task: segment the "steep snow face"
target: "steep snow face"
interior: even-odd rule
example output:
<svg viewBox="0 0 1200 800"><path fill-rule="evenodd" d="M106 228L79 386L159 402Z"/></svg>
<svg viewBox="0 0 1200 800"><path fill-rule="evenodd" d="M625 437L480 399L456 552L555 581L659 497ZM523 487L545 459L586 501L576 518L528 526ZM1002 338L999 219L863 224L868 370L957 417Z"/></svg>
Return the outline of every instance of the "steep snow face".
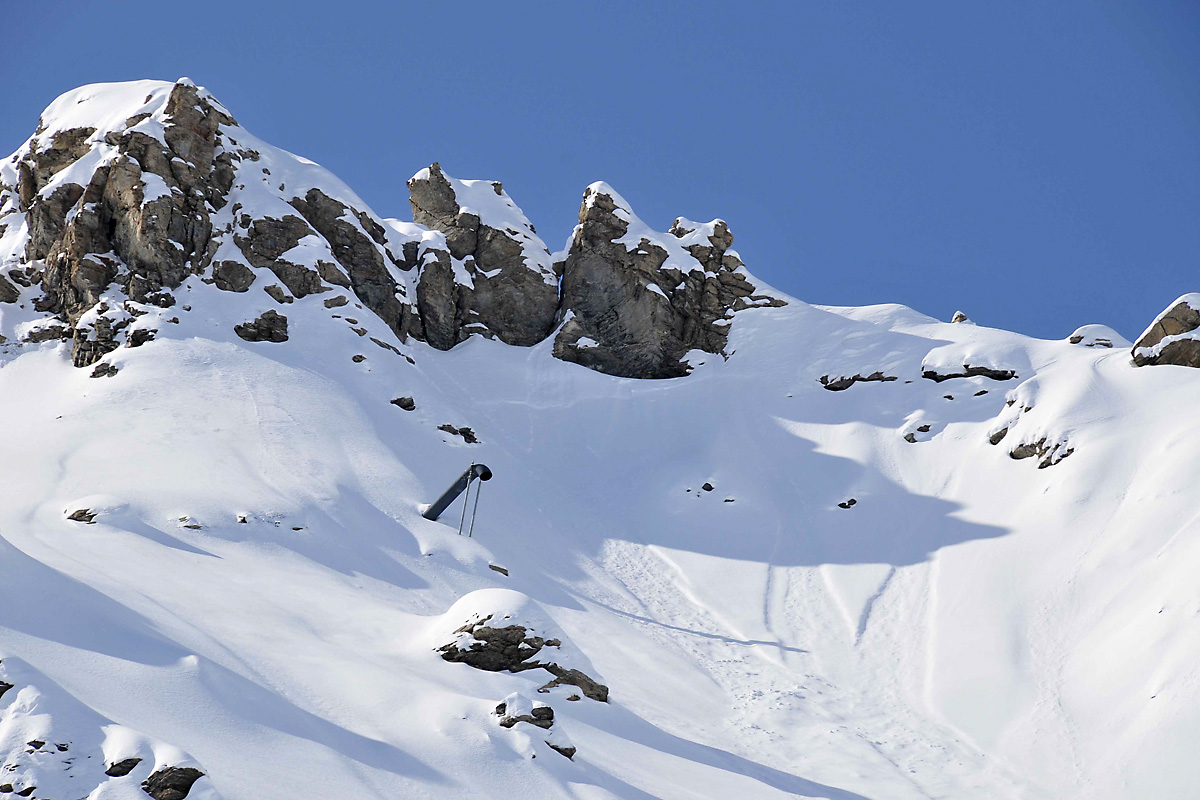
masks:
<svg viewBox="0 0 1200 800"><path fill-rule="evenodd" d="M135 790L153 766L194 764L206 775L195 786L228 799L308 795L468 797L521 791L545 797L1117 798L1186 796L1199 778L1188 748L1197 736L1197 510L1200 434L1183 420L1200 389L1200 372L1133 368L1127 351L1027 338L979 326L942 324L902 307L822 308L799 303L747 311L730 337L730 359L697 357L689 378L651 382L612 378L551 358L548 343L527 350L478 339L444 353L416 344L383 349L384 324L354 308L295 303L287 343L247 343L230 332L256 302L190 278L178 294L193 310L152 342L108 355L118 373L98 379L71 367L65 343L9 345L0 372L0 412L9 422L0 469L0 532L6 578L0 585L0 655L9 665L2 724L28 726L30 696L60 697L36 736L94 761L112 756L96 731L118 725L146 760L123 784ZM589 699L568 683L547 690L545 670L487 672L440 657L456 630L489 614L561 648L560 660L610 688L607 703ZM483 487L473 539L457 535L461 505L433 523L418 514L471 461L488 463L496 477ZM502 726L494 708L515 694L553 707L553 727ZM21 785L60 786L59 758L21 767ZM1011 454L1043 440L1072 450L1047 467ZM963 371L964 364L1016 371L1015 377L922 377L931 368ZM830 392L822 376L891 376ZM440 427L474 430L474 446ZM415 399L411 413L390 403L400 394ZM7 737L9 761L28 748ZM6 330L15 306L0 305Z"/></svg>

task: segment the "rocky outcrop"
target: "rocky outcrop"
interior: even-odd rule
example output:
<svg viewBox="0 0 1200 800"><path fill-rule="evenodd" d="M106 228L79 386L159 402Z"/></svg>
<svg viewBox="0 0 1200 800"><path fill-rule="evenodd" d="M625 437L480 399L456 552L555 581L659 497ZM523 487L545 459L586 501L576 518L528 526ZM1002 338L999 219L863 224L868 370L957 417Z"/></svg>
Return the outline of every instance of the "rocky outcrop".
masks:
<svg viewBox="0 0 1200 800"><path fill-rule="evenodd" d="M1038 458L1038 469L1045 469L1058 463L1073 453L1075 449L1063 441L1052 441L1045 436L1035 441L1018 444L1008 453L1013 460L1023 460L1029 458ZM992 443L998 443L999 439Z"/></svg>
<svg viewBox="0 0 1200 800"><path fill-rule="evenodd" d="M185 800L195 782L205 775L200 770L189 767L165 767L152 774L142 785L143 790L155 800Z"/></svg>
<svg viewBox="0 0 1200 800"><path fill-rule="evenodd" d="M184 78L176 83L99 84L65 94L47 109L37 134L0 171L0 216L24 215L28 232L22 252L1 254L0 302L16 301L16 286L41 285L36 309L59 319L72 342L72 359L77 366L89 366L133 334L128 325L149 306L168 307L176 303L172 292L193 274L227 292L246 292L256 281L256 270L269 269L281 283L270 293L282 302L330 291L333 287L352 288L364 306L380 316L402 340L415 328L405 286L388 268L405 266L391 248L402 249L401 241L389 241L383 224L366 210L356 209L314 186L288 192L284 180L274 185L264 153L240 143L250 137L215 99ZM313 178L329 185L329 192L348 194L334 178L314 167ZM272 155L287 170L304 170L302 162L277 150ZM97 127L63 127L62 120L93 119ZM141 332L137 345L153 339L152 332ZM120 109L137 110L120 123ZM247 192L248 182L261 188Z"/></svg>
<svg viewBox="0 0 1200 800"><path fill-rule="evenodd" d="M170 303L164 290L178 286L187 275L205 269L213 253L211 217L232 182L231 155L216 153L218 126L235 123L224 111L201 97L193 84L180 81L166 95L162 124L148 125L145 118L129 118L123 130L100 132L90 126L55 131L45 139L35 136L18 160L18 196L30 230L24 259L44 262L38 309L55 314L73 327L73 360L77 366L87 366L117 346L116 337L129 321L127 310L114 305L80 325L80 318L99 303L104 292L114 282L133 303ZM105 155L92 169L83 167L84 156Z"/></svg>
<svg viewBox="0 0 1200 800"><path fill-rule="evenodd" d="M1118 333L1108 326L1096 324L1089 324L1078 328L1067 338L1070 344L1088 347L1096 347L1110 349L1117 347L1127 347L1132 345Z"/></svg>
<svg viewBox="0 0 1200 800"><path fill-rule="evenodd" d="M438 430L445 432L451 435L461 437L466 444L475 444L479 443L477 436L471 427L457 427L451 424L447 423L437 426Z"/></svg>
<svg viewBox="0 0 1200 800"><path fill-rule="evenodd" d="M411 336L444 351L477 334L517 346L532 346L555 334L553 355L616 376L656 378L685 376L689 351L724 354L734 314L745 308L783 304L757 291L732 247L733 237L722 220L699 224L679 219L667 234L648 229L604 183L587 188L570 249L557 261L498 181L457 181L434 164L408 181L415 224L380 219L335 178L311 163L258 142L206 91L183 79L173 84L150 81L89 86L64 94L47 109L32 139L0 167L0 303L30 301L47 317L24 329L20 343L67 339L75 366L90 367L119 346L152 343L165 318L156 310L176 306L176 294L194 292L202 282L224 292L245 293L256 285L285 306L320 294L327 309L353 303L379 316L401 342ZM284 341L285 327L280 316L237 326L249 341ZM378 345L399 353L397 347L373 337ZM189 312L195 293L180 309Z"/></svg>
<svg viewBox="0 0 1200 800"><path fill-rule="evenodd" d="M501 727L510 729L520 724L526 724L545 731L542 737L547 746L571 760L578 751L567 735L555 723L555 715L553 709L547 704L531 700L523 694L514 692L497 705L494 712Z"/></svg>
<svg viewBox="0 0 1200 800"><path fill-rule="evenodd" d="M546 660L545 656L535 659L546 647L555 648L561 646L561 641L528 634L527 628L516 624L499 627L488 626L491 614L479 621L468 623L455 632L469 635L470 642L451 642L439 648L442 658L447 661L467 664L477 669L495 672L501 671L518 672L541 668L555 677L538 690L543 692L560 685L575 685L589 698L607 703L608 687L595 681L580 670L562 667L554 661Z"/></svg>
<svg viewBox="0 0 1200 800"><path fill-rule="evenodd" d="M346 271L344 276L330 264L317 261L317 269L328 282L352 289L364 306L381 318L402 341L410 334L419 332L419 321L414 319L404 287L395 281L387 268L387 262L402 266L387 246L386 231L366 212L354 209L326 194L318 188L312 188L301 198L294 198L289 202L325 240L337 262Z"/></svg>
<svg viewBox="0 0 1200 800"><path fill-rule="evenodd" d="M330 290L316 270L289 261L282 256L297 246L303 238L316 234L302 218L292 215L286 215L280 219L266 218L251 221L244 235L234 235L234 240L250 265L261 268L268 268L274 273L293 296L297 298ZM331 264L327 264L327 269L336 270Z"/></svg>
<svg viewBox="0 0 1200 800"><path fill-rule="evenodd" d="M865 376L857 373L850 376L844 376L832 377L824 374L819 380L824 389L831 391L844 391L857 382L892 382L898 380L898 376L888 376L878 370Z"/></svg>
<svg viewBox="0 0 1200 800"><path fill-rule="evenodd" d="M1132 356L1136 366L1161 365L1166 364L1200 368L1200 293L1191 293L1181 297L1159 315L1135 343L1132 350Z"/></svg>
<svg viewBox="0 0 1200 800"><path fill-rule="evenodd" d="M691 369L682 359L691 350L723 354L733 313L752 306L783 305L782 301L760 294L746 278L741 260L730 248L734 238L722 220L700 225L678 219L669 234L655 233L635 216L627 203L606 184L598 183L587 188L565 263L562 283L560 313L564 322L554 342L554 356L616 376L641 378L668 378L686 375Z"/></svg>
<svg viewBox="0 0 1200 800"><path fill-rule="evenodd" d="M127 775L142 762L142 758L132 757L117 761L109 765L105 770L105 775L112 777L123 777Z"/></svg>
<svg viewBox="0 0 1200 800"><path fill-rule="evenodd" d="M531 347L551 333L558 304L558 288L548 249L499 182L458 180L448 177L436 162L407 181L414 221L444 235L444 249L435 243L425 247L420 254L420 273L417 285L417 303L426 341L440 349L449 349L473 332L495 337L508 344Z"/></svg>
<svg viewBox="0 0 1200 800"><path fill-rule="evenodd" d="M922 372L922 377L939 383L945 381L958 378L975 377L984 377L992 380L1001 381L1013 380L1018 377L1016 372L1012 370L993 368L985 366L964 364L961 370L941 371L935 368L925 368Z"/></svg>
<svg viewBox="0 0 1200 800"><path fill-rule="evenodd" d="M287 317L279 314L273 310L268 310L253 321L235 326L235 333L242 339L252 342L268 342L280 343L288 341L288 334Z"/></svg>
<svg viewBox="0 0 1200 800"><path fill-rule="evenodd" d="M551 728L554 723L554 713L551 707L543 703L530 702L520 695L513 695L503 702L499 703L495 709L501 727L512 728L517 724L523 722L545 729Z"/></svg>

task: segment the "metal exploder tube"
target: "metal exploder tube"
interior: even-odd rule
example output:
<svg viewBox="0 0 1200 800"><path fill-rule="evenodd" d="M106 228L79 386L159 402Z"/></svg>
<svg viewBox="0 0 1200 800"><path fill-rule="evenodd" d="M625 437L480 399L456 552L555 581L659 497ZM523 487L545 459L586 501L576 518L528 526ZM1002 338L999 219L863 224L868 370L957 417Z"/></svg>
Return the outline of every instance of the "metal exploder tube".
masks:
<svg viewBox="0 0 1200 800"><path fill-rule="evenodd" d="M464 471L430 507L423 512L422 516L427 519L436 521L446 509L468 486L471 481L477 478L483 481L492 479L492 471L485 464L472 464L468 469Z"/></svg>

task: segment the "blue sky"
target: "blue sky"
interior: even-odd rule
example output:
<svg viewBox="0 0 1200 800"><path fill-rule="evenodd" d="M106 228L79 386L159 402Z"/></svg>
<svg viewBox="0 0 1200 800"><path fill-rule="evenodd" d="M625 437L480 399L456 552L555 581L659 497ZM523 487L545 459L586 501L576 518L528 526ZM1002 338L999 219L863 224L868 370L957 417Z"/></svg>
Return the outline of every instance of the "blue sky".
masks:
<svg viewBox="0 0 1200 800"><path fill-rule="evenodd" d="M675 216L727 219L745 263L759 277L808 302L847 305L897 301L944 319L960 308L978 322L1057 339L1083 323L1105 322L1132 338L1177 294L1200 289L1200 8L1195 2L1017 2L545 3L136 3L113 0L103 3L24 4L6 9L6 44L0 67L0 150L11 153L33 131L40 111L60 92L89 82L188 76L213 91L245 126L267 141L320 162L344 179L381 214L409 218L405 178L435 159L455 177L500 179L552 247L559 248L573 226L583 188L596 179L610 182L648 223L665 231Z"/></svg>

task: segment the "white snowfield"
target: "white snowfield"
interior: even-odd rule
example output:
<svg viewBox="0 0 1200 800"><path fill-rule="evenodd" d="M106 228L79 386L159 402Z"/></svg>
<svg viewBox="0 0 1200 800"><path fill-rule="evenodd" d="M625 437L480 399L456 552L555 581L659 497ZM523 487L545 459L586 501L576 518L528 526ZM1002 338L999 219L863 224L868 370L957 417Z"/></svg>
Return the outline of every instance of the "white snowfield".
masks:
<svg viewBox="0 0 1200 800"><path fill-rule="evenodd" d="M71 366L68 343L18 344L34 321L31 288L0 314L0 616L0 736L0 781L53 800L146 798L140 783L161 766L196 767L205 773L188 798L728 798L1130 800L1196 797L1200 783L1200 427L1194 423L1200 371L1170 366L1136 368L1116 333L1092 326L1076 342L1040 340L977 325L941 323L902 306L753 308L733 317L727 358L694 351L691 376L658 382L615 378L552 358L550 340L527 349L474 337L448 352L401 341L357 303L328 310L316 294L287 305L289 342L245 343L232 329L271 305L259 289L233 295L190 277L156 340L106 356L119 372L103 379ZM456 630L489 614L560 642L553 657L610 687L608 703L581 698L570 684L539 694L546 672L487 672L443 660L436 648L464 637ZM419 514L471 461L488 464L473 539L458 535L460 504L434 523ZM550 704L555 726L499 725L495 706L506 699L522 713ZM126 777L105 777L104 768L127 757L143 759ZM971 367L1017 373L1010 379L947 376ZM882 375L832 392L819 379ZM1056 456L1013 459L1009 452L1039 443ZM415 362L354 333L349 319ZM478 445L437 429L470 425ZM273 167L291 156L256 142ZM566 759L546 742L578 748ZM411 413L389 401L411 395Z"/></svg>

